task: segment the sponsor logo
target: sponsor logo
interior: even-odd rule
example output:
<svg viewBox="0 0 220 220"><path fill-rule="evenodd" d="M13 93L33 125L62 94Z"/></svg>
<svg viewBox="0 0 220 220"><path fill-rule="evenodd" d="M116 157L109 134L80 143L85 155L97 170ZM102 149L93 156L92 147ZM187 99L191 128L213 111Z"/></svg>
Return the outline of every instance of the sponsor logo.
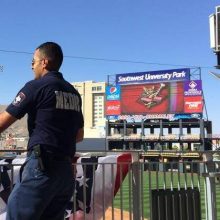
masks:
<svg viewBox="0 0 220 220"><path fill-rule="evenodd" d="M200 90L190 89L189 91L185 91L184 94L186 96L201 96L202 95L202 91L201 90L199 91Z"/></svg>
<svg viewBox="0 0 220 220"><path fill-rule="evenodd" d="M202 97L200 96L188 96L190 97L185 97L184 100L184 109L185 113L198 113L203 111L203 104Z"/></svg>
<svg viewBox="0 0 220 220"><path fill-rule="evenodd" d="M109 120L118 120L118 117L120 116L114 115L109 115L111 116L107 116L105 117Z"/></svg>
<svg viewBox="0 0 220 220"><path fill-rule="evenodd" d="M112 101L107 101L106 104L106 115L120 115L121 111L121 108L120 101L116 100Z"/></svg>
<svg viewBox="0 0 220 220"><path fill-rule="evenodd" d="M192 81L191 81L189 85L190 88L193 89L197 86L196 82Z"/></svg>
<svg viewBox="0 0 220 220"><path fill-rule="evenodd" d="M191 114L191 117L194 118L201 118L201 114L193 113L195 114Z"/></svg>
<svg viewBox="0 0 220 220"><path fill-rule="evenodd" d="M187 96L201 96L202 94L202 87L201 80L195 80L193 81L186 81L184 85L184 95Z"/></svg>
<svg viewBox="0 0 220 220"><path fill-rule="evenodd" d="M117 88L115 87L111 87L110 90L110 94L115 94L113 93L117 92Z"/></svg>
<svg viewBox="0 0 220 220"><path fill-rule="evenodd" d="M120 105L116 105L114 106L107 106L107 111L113 111L111 110L115 111L118 111L120 109Z"/></svg>
<svg viewBox="0 0 220 220"><path fill-rule="evenodd" d="M201 106L201 102L199 101L195 102L186 102L186 105L188 105L188 108L191 109L195 109L196 107L196 110L199 106L200 104Z"/></svg>
<svg viewBox="0 0 220 220"><path fill-rule="evenodd" d="M119 76L118 81L119 83L124 82L140 81L142 81L144 80L144 76L146 75L142 75L140 76L130 76L122 77L124 76Z"/></svg>
<svg viewBox="0 0 220 220"><path fill-rule="evenodd" d="M119 100L120 98L120 86L108 86L106 89L106 99L109 100Z"/></svg>

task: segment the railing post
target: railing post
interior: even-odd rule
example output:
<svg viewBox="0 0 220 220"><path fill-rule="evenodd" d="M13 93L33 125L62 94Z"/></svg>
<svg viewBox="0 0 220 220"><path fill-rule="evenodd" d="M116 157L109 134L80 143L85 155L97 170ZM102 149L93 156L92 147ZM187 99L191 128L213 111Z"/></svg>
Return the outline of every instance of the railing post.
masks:
<svg viewBox="0 0 220 220"><path fill-rule="evenodd" d="M132 163L132 179L133 203L133 219L136 220L140 220L140 210L141 206L140 199L140 162L138 161Z"/></svg>
<svg viewBox="0 0 220 220"><path fill-rule="evenodd" d="M214 164L212 160L212 153L210 152L205 152L203 155L203 159L205 163L205 173L207 174L205 178L205 183L206 181L205 188L206 186L205 190L206 194L205 193L207 205L206 206L206 220L217 220L216 205L216 190L215 181L215 177L211 176L210 174L214 172L215 168L214 169Z"/></svg>

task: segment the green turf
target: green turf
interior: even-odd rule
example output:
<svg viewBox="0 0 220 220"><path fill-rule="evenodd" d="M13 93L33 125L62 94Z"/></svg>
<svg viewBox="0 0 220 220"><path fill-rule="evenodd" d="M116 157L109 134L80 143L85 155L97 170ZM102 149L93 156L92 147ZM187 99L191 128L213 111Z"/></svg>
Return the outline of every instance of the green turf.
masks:
<svg viewBox="0 0 220 220"><path fill-rule="evenodd" d="M150 197L149 199L150 192L149 185L151 185L151 189L158 189L156 188L162 189L165 187L171 189L171 181L174 188L178 188L178 181L181 188L190 187L194 186L199 188L200 192L201 210L202 219L206 219L205 212L205 193L204 189L205 187L205 181L204 177L202 177L196 174L188 173L182 174L184 173L178 174L177 172L173 172L173 176L170 171L165 173L163 172L150 172L142 170L143 175L140 175L140 181L143 187L140 187L140 195L142 195L142 201L139 203L142 203L143 217L150 219ZM124 210L128 211L133 209L132 198L132 174L133 173L129 172L118 192L114 200L114 207ZM218 184L216 185L216 189L217 211L218 211L217 215L217 219L220 219L220 185ZM166 186L163 185L166 183Z"/></svg>

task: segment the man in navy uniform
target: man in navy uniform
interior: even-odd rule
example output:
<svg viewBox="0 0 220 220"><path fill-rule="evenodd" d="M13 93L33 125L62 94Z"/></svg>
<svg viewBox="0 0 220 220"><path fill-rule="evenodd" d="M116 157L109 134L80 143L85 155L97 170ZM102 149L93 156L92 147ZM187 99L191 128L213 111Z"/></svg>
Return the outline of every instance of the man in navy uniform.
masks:
<svg viewBox="0 0 220 220"><path fill-rule="evenodd" d="M28 116L28 126L29 136L27 160L21 170L20 177L11 194L8 201L7 216L7 220L63 220L66 205L72 196L74 188L74 182L71 164L71 158L74 156L76 143L83 140L84 131L83 129L84 123L81 108L82 102L79 94L69 82L65 81L59 70L63 60L63 55L61 47L57 44L53 42L47 42L40 45L35 51L32 62L32 69L36 78L29 82L20 90L12 103L0 115L0 132L2 132L18 119L22 118L27 112Z"/></svg>

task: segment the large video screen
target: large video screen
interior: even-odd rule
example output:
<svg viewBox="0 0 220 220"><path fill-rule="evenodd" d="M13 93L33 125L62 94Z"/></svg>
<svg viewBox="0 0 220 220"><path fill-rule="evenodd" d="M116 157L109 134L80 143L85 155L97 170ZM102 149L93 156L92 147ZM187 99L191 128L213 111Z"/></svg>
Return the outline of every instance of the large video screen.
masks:
<svg viewBox="0 0 220 220"><path fill-rule="evenodd" d="M115 115L143 115L166 114L182 114L203 113L202 84L201 80L188 80L189 71L186 69L181 69L179 70L159 71L148 73L142 73L118 75L116 79L117 85L115 86L108 86L106 90L106 116ZM154 81L150 79L154 77Z"/></svg>
<svg viewBox="0 0 220 220"><path fill-rule="evenodd" d="M184 89L183 82L173 82L171 83L159 83L149 84L129 85L125 85L121 86L121 114L138 114L161 113L184 113Z"/></svg>

